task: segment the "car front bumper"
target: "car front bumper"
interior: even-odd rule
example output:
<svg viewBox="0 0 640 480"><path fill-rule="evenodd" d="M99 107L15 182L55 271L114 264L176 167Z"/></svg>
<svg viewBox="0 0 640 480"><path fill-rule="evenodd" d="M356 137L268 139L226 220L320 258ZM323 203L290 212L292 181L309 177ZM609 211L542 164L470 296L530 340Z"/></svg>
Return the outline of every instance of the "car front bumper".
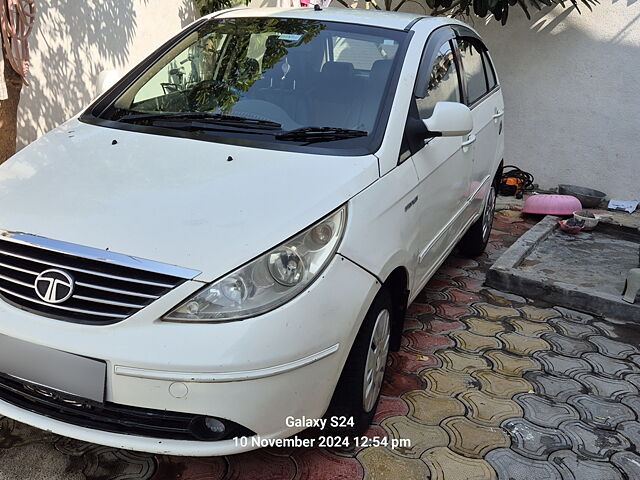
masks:
<svg viewBox="0 0 640 480"><path fill-rule="evenodd" d="M253 431L262 440L289 437L303 429L287 425L286 418L318 418L324 416L355 335L380 285L374 277L344 257L337 255L318 280L292 301L273 311L251 319L224 323L177 323L160 321L160 317L203 285L197 282L187 282L128 319L112 325L102 326L74 324L35 315L18 309L0 301L0 334L58 350L105 361L107 365L105 400L114 404L216 417L232 421ZM110 432L70 424L15 405L0 399L0 414L39 428L81 440L121 448L165 454L204 456L237 453L257 447L251 439L243 446L234 440L208 441L175 440Z"/></svg>

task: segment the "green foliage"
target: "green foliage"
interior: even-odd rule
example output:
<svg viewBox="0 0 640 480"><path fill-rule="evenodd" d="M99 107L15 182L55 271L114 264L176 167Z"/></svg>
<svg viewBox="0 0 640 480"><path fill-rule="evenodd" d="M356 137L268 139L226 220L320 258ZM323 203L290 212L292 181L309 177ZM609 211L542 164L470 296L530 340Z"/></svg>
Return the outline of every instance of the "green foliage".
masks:
<svg viewBox="0 0 640 480"><path fill-rule="evenodd" d="M200 15L202 16L221 10L229 8L241 2L248 6L250 0L194 0L196 7L198 10Z"/></svg>
<svg viewBox="0 0 640 480"><path fill-rule="evenodd" d="M236 104L261 76L258 62L247 55L249 43L254 32L274 32L276 38L270 48L266 49L261 61L263 72L270 69L287 56L289 49L309 42L319 35L327 26L314 20L269 18L245 18L240 20L233 20L212 24L210 33L204 30L199 33L210 45L206 46L199 42L203 48L199 48L198 60L201 64L200 70L211 72L211 76L191 87L186 93L190 110L201 111L217 111L228 114ZM301 35L300 39L293 41L277 39L277 34L292 34ZM225 67L216 69L216 65ZM208 65L204 69L201 65Z"/></svg>
<svg viewBox="0 0 640 480"><path fill-rule="evenodd" d="M531 7L541 10L542 6L560 5L564 8L569 1L576 9L580 14L579 2L591 10L593 5L597 4L599 0L425 0L428 6L433 9L432 15L445 14L453 16L461 16L474 14L483 18L490 14L504 25L506 24L510 7L517 6L522 9L528 18L531 19L529 10Z"/></svg>

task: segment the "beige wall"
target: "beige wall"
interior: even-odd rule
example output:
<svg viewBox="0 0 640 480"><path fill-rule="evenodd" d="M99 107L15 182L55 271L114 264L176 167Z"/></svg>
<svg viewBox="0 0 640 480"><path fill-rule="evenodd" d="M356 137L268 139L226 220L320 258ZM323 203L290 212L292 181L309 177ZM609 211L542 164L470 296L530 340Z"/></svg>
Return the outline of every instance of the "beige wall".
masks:
<svg viewBox="0 0 640 480"><path fill-rule="evenodd" d="M75 115L95 97L95 81L99 72L106 69L117 69L124 72L141 60L166 40L195 18L193 0L39 0L36 24L30 41L31 63L30 86L23 88L19 111L18 149Z"/></svg>
<svg viewBox="0 0 640 480"><path fill-rule="evenodd" d="M573 7L565 9L559 7L535 14L531 22L516 8L511 9L508 25L503 27L493 21L475 19L474 25L484 37L492 53L503 87L507 111L506 162L515 164L533 173L542 187L552 187L560 183L574 183L599 189L619 198L640 199L640 105L637 86L640 81L640 0L603 0L593 13L585 11L580 16ZM191 0L85 0L72 2L41 0L39 17L32 43L33 74L30 87L24 89L21 103L19 143L23 145L65 120L82 108L92 98L96 74L103 69L116 67L125 70L194 17ZM421 4L412 0L404 5L424 14ZM276 0L253 0L252 6L274 5Z"/></svg>
<svg viewBox="0 0 640 480"><path fill-rule="evenodd" d="M476 21L475 25L489 46L502 83L507 111L505 161L515 164L533 173L542 186L556 186L560 183L571 183L595 188L621 199L640 199L640 0L603 0L592 13L581 7L582 16L573 8L563 9L558 7L547 13L537 13L531 22L515 8L505 28L494 22Z"/></svg>

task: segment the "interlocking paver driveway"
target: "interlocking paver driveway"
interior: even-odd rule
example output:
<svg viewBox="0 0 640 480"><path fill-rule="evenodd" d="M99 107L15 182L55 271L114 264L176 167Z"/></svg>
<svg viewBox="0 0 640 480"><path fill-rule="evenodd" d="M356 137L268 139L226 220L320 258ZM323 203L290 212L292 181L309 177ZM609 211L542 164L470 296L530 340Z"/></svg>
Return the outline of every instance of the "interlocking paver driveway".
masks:
<svg viewBox="0 0 640 480"><path fill-rule="evenodd" d="M510 215L497 215L487 253L475 261L451 256L408 310L401 350L391 355L378 411L368 436L411 439L411 445L397 448L373 447L348 450L306 449L265 449L231 457L198 459L147 455L82 443L42 432L5 418L0 420L0 479L86 479L90 480L177 479L274 479L360 479L529 480L566 479L592 480L640 479L640 382L640 324L617 323L482 287L485 273L497 256L532 224Z"/></svg>

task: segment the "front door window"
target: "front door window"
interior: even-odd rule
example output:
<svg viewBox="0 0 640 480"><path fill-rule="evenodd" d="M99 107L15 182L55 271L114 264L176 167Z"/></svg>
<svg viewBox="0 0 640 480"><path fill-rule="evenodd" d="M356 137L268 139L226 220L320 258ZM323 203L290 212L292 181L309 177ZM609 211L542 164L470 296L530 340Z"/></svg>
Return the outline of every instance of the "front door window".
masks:
<svg viewBox="0 0 640 480"><path fill-rule="evenodd" d="M446 42L441 47L431 70L430 76L424 98L417 98L418 109L421 118L425 119L431 117L436 103L441 101L456 102L460 102L460 91L457 71L454 54L452 50L450 42Z"/></svg>

